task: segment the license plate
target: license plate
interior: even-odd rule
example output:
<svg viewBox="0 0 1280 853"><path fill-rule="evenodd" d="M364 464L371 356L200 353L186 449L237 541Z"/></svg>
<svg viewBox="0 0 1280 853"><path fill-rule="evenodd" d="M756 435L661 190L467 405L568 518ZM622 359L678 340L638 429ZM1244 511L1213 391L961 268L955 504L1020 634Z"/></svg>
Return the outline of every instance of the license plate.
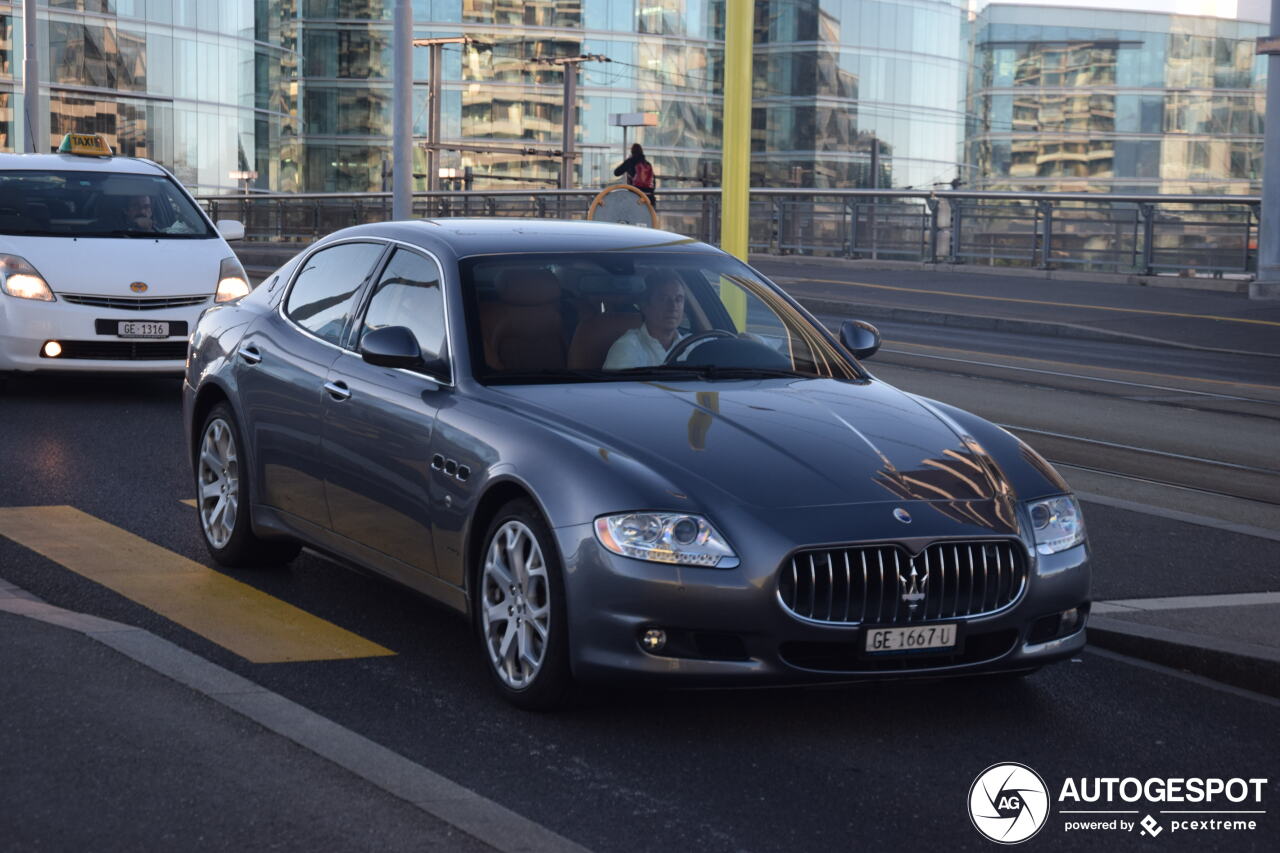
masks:
<svg viewBox="0 0 1280 853"><path fill-rule="evenodd" d="M166 322L119 321L117 335L121 337L168 337L170 333L170 325Z"/></svg>
<svg viewBox="0 0 1280 853"><path fill-rule="evenodd" d="M955 624L939 624L937 625L923 625L900 628L869 628L866 632L865 652L870 653L903 652L955 648L957 633Z"/></svg>

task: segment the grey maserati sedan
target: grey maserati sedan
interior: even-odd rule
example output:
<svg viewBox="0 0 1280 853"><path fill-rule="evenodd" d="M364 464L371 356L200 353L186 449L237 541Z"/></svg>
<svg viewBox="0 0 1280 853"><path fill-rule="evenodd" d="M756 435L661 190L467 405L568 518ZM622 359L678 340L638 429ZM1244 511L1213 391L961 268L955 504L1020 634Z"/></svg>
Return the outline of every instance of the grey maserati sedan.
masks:
<svg viewBox="0 0 1280 853"><path fill-rule="evenodd" d="M184 410L202 534L215 561L230 567L286 565L304 546L381 573L470 619L498 691L523 708L554 707L574 682L651 680L675 686L718 686L971 674L1023 675L1082 649L1089 606L1088 550L1080 507L1062 478L1030 446L962 409L895 389L862 366L881 343L874 327L850 319L835 336L784 292L749 267L711 246L663 231L585 222L447 219L366 225L339 231L308 248L240 300L207 309L192 336L184 385Z"/></svg>

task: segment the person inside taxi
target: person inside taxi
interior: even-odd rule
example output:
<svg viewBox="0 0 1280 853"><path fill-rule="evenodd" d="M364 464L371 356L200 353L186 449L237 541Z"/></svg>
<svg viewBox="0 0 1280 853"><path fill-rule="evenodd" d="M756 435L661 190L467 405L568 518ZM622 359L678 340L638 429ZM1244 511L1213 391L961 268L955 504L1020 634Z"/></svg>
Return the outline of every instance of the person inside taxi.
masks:
<svg viewBox="0 0 1280 853"><path fill-rule="evenodd" d="M677 273L668 271L652 274L646 278L646 288L640 300L639 308L644 321L641 325L622 334L610 348L603 365L605 370L616 370L662 364L674 345L684 337L678 329L684 317L685 301L685 289Z"/></svg>
<svg viewBox="0 0 1280 853"><path fill-rule="evenodd" d="M157 230L153 216L153 202L150 195L136 195L130 197L124 208L125 225L129 230L148 231L153 231Z"/></svg>

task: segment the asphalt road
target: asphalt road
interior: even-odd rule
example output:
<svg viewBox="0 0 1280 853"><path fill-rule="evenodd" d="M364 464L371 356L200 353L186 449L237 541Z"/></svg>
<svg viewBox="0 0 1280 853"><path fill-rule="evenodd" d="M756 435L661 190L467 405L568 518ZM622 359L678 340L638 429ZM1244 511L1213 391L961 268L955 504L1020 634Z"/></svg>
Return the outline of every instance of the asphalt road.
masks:
<svg viewBox="0 0 1280 853"><path fill-rule="evenodd" d="M978 848L987 846L970 826L965 804L970 783L988 764L1013 760L1035 767L1053 785L1067 776L1274 776L1280 748L1280 705L1094 651L1021 682L973 680L742 692L586 692L573 710L536 716L508 708L493 694L468 627L450 612L382 580L307 552L285 571L235 572L234 577L396 652L395 656L309 663L255 664L0 536L0 576L59 606L149 629L597 851ZM192 494L182 440L177 381L71 379L20 382L0 399L0 507L67 504L208 566L193 510L179 502ZM1037 376L1032 383L1010 366L998 374L950 361L934 371L889 353L872 367L884 378L944 397L951 390L991 417L1034 385L1038 418L1090 435L1079 408L1092 404L1100 434L1146 447L1203 437L1217 459L1253 459L1268 414L1225 413L1184 399L1114 399L1076 379ZM1085 505L1094 553L1096 599L1272 590L1280 588L1280 542L1095 503ZM82 773L82 737L40 754L8 754L4 761L38 762L71 814L103 805ZM164 822L152 839L177 838L215 811L229 822L257 807L241 797L202 797L193 777L185 809L161 819L145 808L116 803L138 821ZM1255 834L1164 836L1158 844L1173 849L1275 849L1280 819L1268 813ZM1148 837L1072 835L1051 823L1035 843L1052 849L1149 847ZM10 730L39 729L58 693L52 690L39 702L4 705ZM382 802L367 808L359 791L351 794L350 821L387 820L387 838L400 838L395 809ZM286 807L321 812L336 792L295 789ZM930 331L915 343L969 350L975 342ZM32 656L13 645L0 645L0 666L11 670ZM1186 409L1199 421L1183 433L1167 429L1171 412ZM1168 490L1187 512L1200 507L1199 493L1185 488ZM281 849L316 849L315 835L301 832ZM0 801L12 804L16 775L5 772ZM143 848L136 833L99 849ZM356 848L355 836L332 835L328 849ZM984 361L1020 354L988 345ZM1089 358L1079 357L1072 374L1091 375ZM911 345L910 335L895 329L885 336ZM1072 383L1071 390L1053 394L1054 382Z"/></svg>

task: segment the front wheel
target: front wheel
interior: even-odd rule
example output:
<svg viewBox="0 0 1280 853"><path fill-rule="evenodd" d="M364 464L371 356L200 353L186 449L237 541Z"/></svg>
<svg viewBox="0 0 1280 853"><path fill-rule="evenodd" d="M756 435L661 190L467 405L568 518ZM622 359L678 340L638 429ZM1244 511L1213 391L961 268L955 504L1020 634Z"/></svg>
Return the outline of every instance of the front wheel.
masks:
<svg viewBox="0 0 1280 853"><path fill-rule="evenodd" d="M490 672L500 693L511 703L530 710L548 710L562 705L572 684L568 658L567 620L562 569L549 529L535 506L523 499L506 505L490 525L479 571L476 599L476 620Z"/></svg>
<svg viewBox="0 0 1280 853"><path fill-rule="evenodd" d="M213 559L221 565L235 568L284 565L299 555L300 546L290 540L263 540L253 533L250 516L248 470L242 463L242 443L235 416L229 405L224 402L213 407L202 425L199 444L195 450L196 507L205 543Z"/></svg>

